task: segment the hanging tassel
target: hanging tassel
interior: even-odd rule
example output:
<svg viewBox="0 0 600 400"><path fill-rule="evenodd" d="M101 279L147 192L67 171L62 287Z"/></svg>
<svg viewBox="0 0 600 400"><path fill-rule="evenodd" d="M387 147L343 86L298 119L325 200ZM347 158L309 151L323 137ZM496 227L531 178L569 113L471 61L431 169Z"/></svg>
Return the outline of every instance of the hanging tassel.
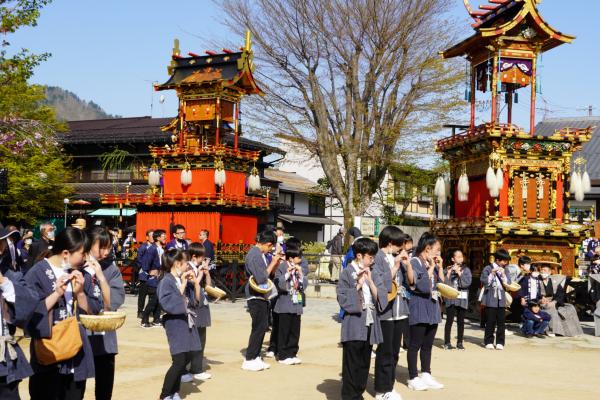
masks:
<svg viewBox="0 0 600 400"><path fill-rule="evenodd" d="M498 188L494 188L489 190L490 196L493 198L497 198L499 196L499 192Z"/></svg>
<svg viewBox="0 0 600 400"><path fill-rule="evenodd" d="M469 185L468 178L465 172L460 177L458 183L458 200L461 201L467 201L468 199L469 189Z"/></svg>
<svg viewBox="0 0 600 400"><path fill-rule="evenodd" d="M160 174L158 171L158 165L154 163L151 168L148 175L148 185L151 186L159 186L160 184Z"/></svg>
<svg viewBox="0 0 600 400"><path fill-rule="evenodd" d="M452 197L451 188L451 183L449 179L450 178L444 178L444 186L446 198L449 199Z"/></svg>
<svg viewBox="0 0 600 400"><path fill-rule="evenodd" d="M572 194L576 194L578 189L582 187L582 182L580 174L576 171L573 171L571 176L570 187L570 193Z"/></svg>
<svg viewBox="0 0 600 400"><path fill-rule="evenodd" d="M443 186L443 181L441 177L438 177L435 184L434 191L434 195L439 198L444 196L445 194L445 189Z"/></svg>
<svg viewBox="0 0 600 400"><path fill-rule="evenodd" d="M581 181L582 181L582 188L584 193L590 193L592 188L591 183L590 177L587 171L587 169L583 174Z"/></svg>
<svg viewBox="0 0 600 400"><path fill-rule="evenodd" d="M583 189L583 185L580 184L576 189L575 196L575 200L579 202L583 201L585 197L585 194Z"/></svg>
<svg viewBox="0 0 600 400"><path fill-rule="evenodd" d="M503 172L502 168L498 168L496 172L496 182L497 188L499 191L503 189L503 185L504 181Z"/></svg>
<svg viewBox="0 0 600 400"><path fill-rule="evenodd" d="M487 170L486 175L486 186L490 191L495 190L497 189L497 185L496 176L493 169L491 165L490 165Z"/></svg>

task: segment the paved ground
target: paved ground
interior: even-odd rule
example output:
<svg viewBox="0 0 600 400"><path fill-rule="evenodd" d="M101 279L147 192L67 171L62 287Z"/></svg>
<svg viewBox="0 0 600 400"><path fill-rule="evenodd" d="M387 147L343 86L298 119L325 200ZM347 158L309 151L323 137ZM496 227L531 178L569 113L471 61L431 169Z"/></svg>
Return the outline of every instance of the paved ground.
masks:
<svg viewBox="0 0 600 400"><path fill-rule="evenodd" d="M514 335L508 337L505 351L492 351L481 348L482 330L474 323L466 328L467 351L462 352L440 350L442 329L438 329L438 338L434 349L432 365L434 375L447 386L444 390L415 393L408 390L405 384L407 377L405 352L401 355L395 388L405 399L507 399L513 400L598 399L597 385L599 376L600 339L587 334L578 338L527 339ZM259 372L245 372L240 369L250 327L250 317L244 310L245 302L211 304L213 325L208 331L206 356L213 379L203 383L182 385L181 396L185 399L240 399L249 400L270 398L301 399L340 399L341 349L337 346L340 325L331 318L337 313L337 303L330 299L310 299L303 318L299 355L305 363L295 366L284 366L271 361L271 370ZM135 297L128 297L124 309L129 318L119 332L120 353L117 358L117 369L114 400L157 399L164 375L170 364L170 358L163 328L142 329L135 317ZM374 396L371 376L365 398L371 400ZM93 399L93 380L89 380L86 399ZM22 398L27 399L27 381L21 384ZM29 346L22 340L23 348Z"/></svg>

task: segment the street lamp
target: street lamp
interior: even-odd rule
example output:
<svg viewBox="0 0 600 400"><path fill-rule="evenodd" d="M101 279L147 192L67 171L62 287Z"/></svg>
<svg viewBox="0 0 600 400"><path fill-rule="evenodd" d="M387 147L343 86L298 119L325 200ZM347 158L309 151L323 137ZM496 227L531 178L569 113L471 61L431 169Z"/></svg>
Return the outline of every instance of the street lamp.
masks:
<svg viewBox="0 0 600 400"><path fill-rule="evenodd" d="M64 202L65 209L64 214L65 212L64 219L64 226L66 229L67 225L67 207L69 203L70 202L68 198L64 198L63 202Z"/></svg>

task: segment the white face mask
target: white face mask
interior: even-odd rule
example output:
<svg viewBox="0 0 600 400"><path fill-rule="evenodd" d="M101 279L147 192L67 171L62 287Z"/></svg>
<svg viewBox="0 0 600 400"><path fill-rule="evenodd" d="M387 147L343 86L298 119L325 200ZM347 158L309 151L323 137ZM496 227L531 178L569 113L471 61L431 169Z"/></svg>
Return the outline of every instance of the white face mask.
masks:
<svg viewBox="0 0 600 400"><path fill-rule="evenodd" d="M277 241L279 244L283 244L284 242L284 238L283 236L279 236L278 238L277 236Z"/></svg>
<svg viewBox="0 0 600 400"><path fill-rule="evenodd" d="M539 272L535 271L531 273L531 275L533 278L537 278L540 274Z"/></svg>
<svg viewBox="0 0 600 400"><path fill-rule="evenodd" d="M55 232L53 231L48 231L46 234L47 238L50 240L54 240L55 238Z"/></svg>
<svg viewBox="0 0 600 400"><path fill-rule="evenodd" d="M30 245L32 244L32 239L26 239L24 242L25 244Z"/></svg>
<svg viewBox="0 0 600 400"><path fill-rule="evenodd" d="M541 273L541 277L544 279L547 279L550 275L551 274L545 273Z"/></svg>
<svg viewBox="0 0 600 400"><path fill-rule="evenodd" d="M63 258L61 262L61 268L66 271L66 270L70 270L72 267L72 265L70 263L68 258L66 259Z"/></svg>

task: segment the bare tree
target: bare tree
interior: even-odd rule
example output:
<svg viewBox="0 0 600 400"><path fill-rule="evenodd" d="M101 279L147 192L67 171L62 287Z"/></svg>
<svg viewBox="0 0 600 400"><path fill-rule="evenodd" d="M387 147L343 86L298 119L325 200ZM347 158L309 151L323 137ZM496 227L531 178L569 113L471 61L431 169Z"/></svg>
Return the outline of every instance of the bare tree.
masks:
<svg viewBox="0 0 600 400"><path fill-rule="evenodd" d="M398 160L402 146L423 149L428 134L435 132L459 104L457 85L460 79L460 69L440 59L438 53L453 39L452 24L445 20L450 4L449 0L226 0L222 3L228 17L226 22L231 29L241 34L246 28L251 30L256 51L257 70L255 74L267 96L254 103L253 118L258 125L275 131L280 137L300 144L319 160L334 194L341 203L346 226L352 226L353 217L363 213L382 182L392 160ZM430 152L433 147L431 140L426 143Z"/></svg>

